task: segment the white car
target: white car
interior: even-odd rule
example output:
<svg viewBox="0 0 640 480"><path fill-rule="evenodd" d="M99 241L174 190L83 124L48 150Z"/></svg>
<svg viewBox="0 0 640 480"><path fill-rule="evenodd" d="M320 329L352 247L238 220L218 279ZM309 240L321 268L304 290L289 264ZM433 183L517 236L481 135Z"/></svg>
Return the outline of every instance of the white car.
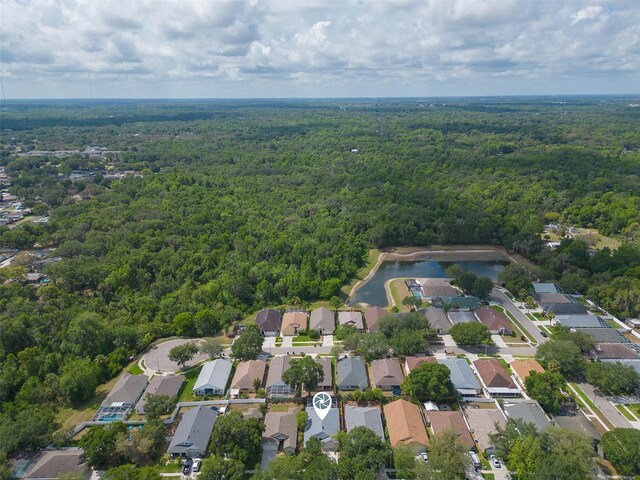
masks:
<svg viewBox="0 0 640 480"><path fill-rule="evenodd" d="M196 473L199 472L201 465L201 459L197 458L193 460L192 472Z"/></svg>
<svg viewBox="0 0 640 480"><path fill-rule="evenodd" d="M428 454L425 452L419 454L419 458L425 462L428 462Z"/></svg>
<svg viewBox="0 0 640 480"><path fill-rule="evenodd" d="M492 463L495 468L499 468L501 467L501 463L500 462L495 455L491 455L490 458L491 463Z"/></svg>

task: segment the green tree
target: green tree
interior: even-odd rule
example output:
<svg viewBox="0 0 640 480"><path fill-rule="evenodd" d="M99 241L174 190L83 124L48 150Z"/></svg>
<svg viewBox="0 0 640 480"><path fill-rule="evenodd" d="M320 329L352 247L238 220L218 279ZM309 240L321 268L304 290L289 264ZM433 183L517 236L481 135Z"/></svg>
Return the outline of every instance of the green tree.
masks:
<svg viewBox="0 0 640 480"><path fill-rule="evenodd" d="M516 474L519 480L525 480L534 479L540 463L543 459L544 452L542 450L538 436L529 435L527 436L519 436L515 438L508 457L506 461L511 471Z"/></svg>
<svg viewBox="0 0 640 480"><path fill-rule="evenodd" d="M116 441L119 435L127 432L126 426L121 422L116 422L106 426L97 426L91 427L87 433L82 437L79 443L83 449L87 463L92 466L101 469L115 465L120 462L120 456L116 447Z"/></svg>
<svg viewBox="0 0 640 480"><path fill-rule="evenodd" d="M389 457L389 450L387 444L374 432L370 429L365 427L357 427L340 437L341 459L338 465L338 471L341 479L375 479L379 470L384 468L386 462Z"/></svg>
<svg viewBox="0 0 640 480"><path fill-rule="evenodd" d="M416 457L414 448L410 445L403 445L393 450L393 456L394 466L397 471L397 477L404 479L416 479Z"/></svg>
<svg viewBox="0 0 640 480"><path fill-rule="evenodd" d="M429 461L426 463L418 463L416 470L418 480L463 480L465 477L465 472L469 461L468 452L468 448L460 442L456 433L452 430L448 430L432 437L429 449Z"/></svg>
<svg viewBox="0 0 640 480"><path fill-rule="evenodd" d="M485 301L489 300L491 293L493 289L493 282L490 277L485 277L481 276L475 280L471 289L471 294Z"/></svg>
<svg viewBox="0 0 640 480"><path fill-rule="evenodd" d="M161 480L162 476L155 470L149 467L142 467L130 464L123 465L111 468L105 472L104 479L107 480Z"/></svg>
<svg viewBox="0 0 640 480"><path fill-rule="evenodd" d="M559 428L547 428L540 435L540 443L543 450L542 460L538 465L535 478L543 480L592 480L597 478L592 439L582 434Z"/></svg>
<svg viewBox="0 0 640 480"><path fill-rule="evenodd" d="M183 312L175 316L173 320L173 324L175 333L180 336L195 337L198 333L197 324L192 314L187 312Z"/></svg>
<svg viewBox="0 0 640 480"><path fill-rule="evenodd" d="M424 331L413 332L407 331L400 331L388 340L390 345L396 355L401 356L413 355L426 352L428 348L428 342Z"/></svg>
<svg viewBox="0 0 640 480"><path fill-rule="evenodd" d="M616 428L603 434L601 444L605 458L611 462L620 475L635 475L640 474L640 430L629 428Z"/></svg>
<svg viewBox="0 0 640 480"><path fill-rule="evenodd" d="M251 325L234 341L231 347L233 357L239 360L255 360L261 355L264 339L260 333L257 326Z"/></svg>
<svg viewBox="0 0 640 480"><path fill-rule="evenodd" d="M387 340L383 334L378 332L357 334L357 344L354 350L356 354L362 356L367 362L371 362L373 360L382 358L389 352L389 345ZM345 339L345 344L348 342Z"/></svg>
<svg viewBox="0 0 640 480"><path fill-rule="evenodd" d="M477 322L468 322L466 323L460 323L453 325L450 331L452 338L458 345L467 346L476 346L488 343L491 339L490 332L484 324Z"/></svg>
<svg viewBox="0 0 640 480"><path fill-rule="evenodd" d="M230 458L237 460L249 467L253 466L249 462L259 461L262 450L261 435L263 428L262 423L255 419L244 419L240 412L230 412L218 418L213 429L210 446L210 450L216 455L223 457L226 455Z"/></svg>
<svg viewBox="0 0 640 480"><path fill-rule="evenodd" d="M289 369L283 373L282 380L293 388L297 390L303 387L309 394L317 387L318 383L324 380L324 371L322 365L316 362L310 356L306 356L301 359L297 359L291 360Z"/></svg>
<svg viewBox="0 0 640 480"><path fill-rule="evenodd" d="M569 398L563 391L565 384L564 378L559 373L549 372L538 373L533 371L525 380L525 387L527 392L530 397L538 401L542 407L546 412L554 414L560 411L563 403Z"/></svg>
<svg viewBox="0 0 640 480"><path fill-rule="evenodd" d="M500 425L496 425L496 432L489 435L491 442L494 446L498 457L507 460L511 454L512 449L517 439L521 437L536 437L538 433L534 424L523 421L519 419L508 419L504 427Z"/></svg>
<svg viewBox="0 0 640 480"><path fill-rule="evenodd" d="M12 454L22 450L37 450L43 448L51 439L51 433L54 427L54 412L48 407L27 405L19 409L9 404L5 404L8 410L4 413L0 413L0 453Z"/></svg>
<svg viewBox="0 0 640 480"><path fill-rule="evenodd" d="M523 300L533 291L532 280L532 274L523 266L516 263L509 263L502 271L498 273L498 280L504 287L515 295Z"/></svg>
<svg viewBox="0 0 640 480"><path fill-rule="evenodd" d="M169 413L176 406L176 399L168 395L147 394L146 402L144 406L144 411L147 420L152 420L160 418L161 416Z"/></svg>
<svg viewBox="0 0 640 480"><path fill-rule="evenodd" d="M209 356L210 360L211 359L217 358L223 350L222 343L218 339L213 338L205 340L201 343L199 347L201 352Z"/></svg>
<svg viewBox="0 0 640 480"><path fill-rule="evenodd" d="M169 359L177 363L184 369L186 365L198 352L199 348L195 342L189 342L181 345L177 345L171 348L169 352Z"/></svg>
<svg viewBox="0 0 640 480"><path fill-rule="evenodd" d="M575 344L583 354L589 354L595 347L595 342L594 338L586 333L578 331L571 331L567 328L558 325L553 328L553 340L560 340L569 341Z"/></svg>
<svg viewBox="0 0 640 480"><path fill-rule="evenodd" d="M329 301L330 305L333 310L337 311L344 306L344 302L337 296L332 296Z"/></svg>
<svg viewBox="0 0 640 480"><path fill-rule="evenodd" d="M544 368L551 371L560 373L567 378L574 379L579 377L584 372L584 361L582 357L580 349L572 342L561 340L551 340L539 346L536 353L536 358Z"/></svg>
<svg viewBox="0 0 640 480"><path fill-rule="evenodd" d="M435 363L423 363L411 371L402 384L402 392L416 400L440 402L444 400L455 398L456 392L454 387L450 379L450 370L446 365Z"/></svg>
<svg viewBox="0 0 640 480"><path fill-rule="evenodd" d="M412 295L408 295L410 296L407 296L402 299L402 303L404 306L408 306L411 310L415 310L421 306L422 302L422 300Z"/></svg>
<svg viewBox="0 0 640 480"><path fill-rule="evenodd" d="M586 378L587 382L597 387L604 395L615 395L634 394L640 387L640 376L633 366L627 365L620 362L589 362L586 368Z"/></svg>
<svg viewBox="0 0 640 480"><path fill-rule="evenodd" d="M143 429L137 429L120 433L115 439L116 453L121 457L139 466L158 459L162 452L165 440L165 431L164 424L155 418L154 420L148 420Z"/></svg>
<svg viewBox="0 0 640 480"><path fill-rule="evenodd" d="M59 381L59 386L61 394L70 405L77 405L93 396L96 388L99 383L99 369L94 362L87 358L68 361L63 367Z"/></svg>
<svg viewBox="0 0 640 480"><path fill-rule="evenodd" d="M226 459L220 456L212 456L212 457L203 461L202 466L201 473L198 477L202 480L243 480L244 478L245 467L244 463L234 458Z"/></svg>

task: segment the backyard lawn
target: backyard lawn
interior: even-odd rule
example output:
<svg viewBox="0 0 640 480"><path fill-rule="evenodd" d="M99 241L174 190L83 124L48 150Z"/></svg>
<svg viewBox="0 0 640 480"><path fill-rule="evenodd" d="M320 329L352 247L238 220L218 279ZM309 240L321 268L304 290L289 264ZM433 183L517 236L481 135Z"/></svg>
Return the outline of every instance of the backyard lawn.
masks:
<svg viewBox="0 0 640 480"><path fill-rule="evenodd" d="M179 393L178 398L179 402L187 401L191 401L195 400L193 393L193 388L202 367L200 366L184 374L185 380Z"/></svg>

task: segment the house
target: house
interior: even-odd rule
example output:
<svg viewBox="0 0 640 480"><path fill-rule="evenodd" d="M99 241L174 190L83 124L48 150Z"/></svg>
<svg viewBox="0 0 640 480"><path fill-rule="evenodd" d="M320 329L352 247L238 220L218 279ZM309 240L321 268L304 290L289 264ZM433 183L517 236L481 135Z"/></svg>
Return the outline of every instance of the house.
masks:
<svg viewBox="0 0 640 480"><path fill-rule="evenodd" d="M297 421L296 417L297 409L292 408L285 412L267 412L264 419L265 429L262 435L263 448L268 449L273 449L277 451L282 451L288 454L294 454L297 446Z"/></svg>
<svg viewBox="0 0 640 480"><path fill-rule="evenodd" d="M411 371L424 363L437 363L436 357L431 356L409 356L405 358L405 364L404 364L407 374L411 372Z"/></svg>
<svg viewBox="0 0 640 480"><path fill-rule="evenodd" d="M386 404L383 408L390 440L391 447L395 448L401 445L410 445L414 447L417 452L425 452L429 442L428 437L420 410L418 406L405 400L400 399L390 403Z"/></svg>
<svg viewBox="0 0 640 480"><path fill-rule="evenodd" d="M207 362L203 365L199 375L194 385L193 390L194 395L225 395L227 385L233 366L233 362L223 358L219 358L215 360Z"/></svg>
<svg viewBox="0 0 640 480"><path fill-rule="evenodd" d="M259 383L260 387L262 386L264 379L266 368L266 362L259 360L247 360L238 363L237 367L230 386L230 389L239 393L256 393L255 385Z"/></svg>
<svg viewBox="0 0 640 480"><path fill-rule="evenodd" d="M563 293L560 287L554 283L549 283L536 282L532 283L535 293Z"/></svg>
<svg viewBox="0 0 640 480"><path fill-rule="evenodd" d="M434 305L443 307L456 309L463 310L473 310L481 305L480 299L476 297L472 296L440 296L432 300Z"/></svg>
<svg viewBox="0 0 640 480"><path fill-rule="evenodd" d="M540 305L545 312L552 312L557 315L582 315L587 314L587 309L580 303L575 302L573 303L543 303Z"/></svg>
<svg viewBox="0 0 640 480"><path fill-rule="evenodd" d="M379 323L380 319L390 314L388 311L380 307L373 307L366 310L364 314L367 325L368 331L373 332L378 331L379 327Z"/></svg>
<svg viewBox="0 0 640 480"><path fill-rule="evenodd" d="M314 407L310 402L306 408L308 419L304 433L304 442L305 446L310 438L315 437L319 439L323 446L324 450L331 452L336 451L339 445L338 441L334 437L340 430L340 415L337 406L337 399L333 398L332 406L327 413L324 419L320 419Z"/></svg>
<svg viewBox="0 0 640 480"><path fill-rule="evenodd" d="M362 358L357 356L355 357L345 357L338 360L337 365L337 371L338 389L341 390L365 390L369 385L366 367L365 363Z"/></svg>
<svg viewBox="0 0 640 480"><path fill-rule="evenodd" d="M481 307L475 310L475 315L480 322L484 324L492 335L512 335L514 332L514 328L507 316L493 308L487 306Z"/></svg>
<svg viewBox="0 0 640 480"><path fill-rule="evenodd" d="M461 358L448 358L446 359L437 359L438 363L442 364L448 367L450 371L450 378L458 394L464 397L476 397L483 391L473 371L465 359Z"/></svg>
<svg viewBox="0 0 640 480"><path fill-rule="evenodd" d="M568 298L564 295L560 293L536 293L535 298L539 304L556 303L572 303L572 300Z"/></svg>
<svg viewBox="0 0 640 480"><path fill-rule="evenodd" d="M640 373L640 359L618 359L614 360L610 359L612 360L603 360L603 362L610 362L608 363L618 362L626 366L629 366L634 368L639 375Z"/></svg>
<svg viewBox="0 0 640 480"><path fill-rule="evenodd" d="M347 433L348 432L357 427L363 426L372 430L380 437L383 442L385 441L384 430L382 423L380 408L376 407L362 407L351 405L347 405L345 408L345 420Z"/></svg>
<svg viewBox="0 0 640 480"><path fill-rule="evenodd" d="M118 380L107 397L101 404L99 409L93 418L94 421L107 422L122 420L126 418L141 397L150 379L145 375L133 375L129 373L124 373Z"/></svg>
<svg viewBox="0 0 640 480"><path fill-rule="evenodd" d="M477 319L473 312L469 311L448 311L447 314L451 323L451 324L455 325L461 323L473 323L477 322Z"/></svg>
<svg viewBox="0 0 640 480"><path fill-rule="evenodd" d="M290 397L294 395L294 392L292 388L282 380L282 376L287 369L288 371L290 359L288 355L277 356L272 359L270 363L266 383L266 393L268 397Z"/></svg>
<svg viewBox="0 0 640 480"><path fill-rule="evenodd" d="M364 331L364 326L362 314L360 311L339 311L338 314L338 324L341 326L347 325L351 325L359 331Z"/></svg>
<svg viewBox="0 0 640 480"><path fill-rule="evenodd" d="M427 419L434 434L437 435L449 430L453 430L456 434L458 439L462 444L471 449L475 446L475 444L461 411L440 411L432 410L427 412Z"/></svg>
<svg viewBox="0 0 640 480"><path fill-rule="evenodd" d="M288 312L284 314L282 319L281 330L281 336L296 336L307 329L307 312Z"/></svg>
<svg viewBox="0 0 640 480"><path fill-rule="evenodd" d="M431 300L435 298L443 296L446 297L454 297L458 295L458 291L453 287L451 285L449 279L430 278L425 279L419 279L418 282L421 287L421 291L423 299Z"/></svg>
<svg viewBox="0 0 640 480"><path fill-rule="evenodd" d="M598 446L602 438L602 436L589 419L584 414L580 409L578 411L569 415L557 415L553 417L553 421L558 427L576 432L592 439L594 450L599 453Z"/></svg>
<svg viewBox="0 0 640 480"><path fill-rule="evenodd" d="M542 373L545 371L538 361L534 359L515 359L510 365L512 370L518 378L523 389L525 384L526 379L530 374L530 372Z"/></svg>
<svg viewBox="0 0 640 480"><path fill-rule="evenodd" d="M170 375L166 376L156 376L152 377L143 394L137 403L135 407L136 412L141 415L144 414L144 407L148 399L148 395L162 395L174 398L177 396L184 381L184 376L178 375Z"/></svg>
<svg viewBox="0 0 640 480"><path fill-rule="evenodd" d="M490 435L497 433L496 424L503 429L506 425L506 418L500 409L496 408L492 409L484 408L466 408L464 412L472 434L476 441L478 446L478 450L490 453L493 453L494 446L490 439Z"/></svg>
<svg viewBox="0 0 640 480"><path fill-rule="evenodd" d="M281 319L281 315L279 311L267 308L259 311L256 317L256 322L263 336L268 337L277 336L280 329Z"/></svg>
<svg viewBox="0 0 640 480"><path fill-rule="evenodd" d="M321 307L312 311L310 317L310 329L318 331L322 335L333 335L335 328L335 315L333 311L325 307Z"/></svg>
<svg viewBox="0 0 640 480"><path fill-rule="evenodd" d="M404 378L404 377L398 358L384 358L386 359L373 360L371 363L371 370L374 386L383 390L391 390L395 388L399 388Z"/></svg>
<svg viewBox="0 0 640 480"><path fill-rule="evenodd" d="M419 310L427 319L431 327L435 331L437 335L441 335L448 334L452 325L451 321L447 317L446 312L441 308L430 306L425 309Z"/></svg>
<svg viewBox="0 0 640 480"><path fill-rule="evenodd" d="M526 401L522 401L510 403L506 403L503 408L508 418L520 419L521 420L528 423L532 423L539 432L548 426L552 424L538 403L533 400L528 400Z"/></svg>
<svg viewBox="0 0 640 480"><path fill-rule="evenodd" d="M313 360L322 365L324 374L324 379L318 383L317 390L320 391L328 391L332 390L333 386L332 361L332 357L318 357Z"/></svg>
<svg viewBox="0 0 640 480"><path fill-rule="evenodd" d="M631 344L609 343L600 343L595 346L595 357L600 360L611 359L640 359L640 348L637 347Z"/></svg>
<svg viewBox="0 0 640 480"><path fill-rule="evenodd" d="M84 451L80 448L73 447L57 450L49 450L44 452L38 459L34 465L22 478L29 480L55 480L64 474L77 474L82 476L86 476L88 471L88 466L84 461Z"/></svg>
<svg viewBox="0 0 640 480"><path fill-rule="evenodd" d="M178 426L171 440L167 453L173 457L201 457L205 455L214 426L219 412L212 410L211 406L199 406L185 412L182 417Z"/></svg>
<svg viewBox="0 0 640 480"><path fill-rule="evenodd" d="M587 327L585 328L580 328L579 331L586 334L590 336L594 339L596 343L631 343L630 340L623 336L617 329L609 328L593 328Z"/></svg>
<svg viewBox="0 0 640 480"><path fill-rule="evenodd" d="M520 396L520 391L512 379L507 371L499 361L495 358L481 358L473 362L488 395L493 396Z"/></svg>
<svg viewBox="0 0 640 480"><path fill-rule="evenodd" d="M553 320L555 323L567 328L611 328L609 324L599 316L589 315L556 315Z"/></svg>

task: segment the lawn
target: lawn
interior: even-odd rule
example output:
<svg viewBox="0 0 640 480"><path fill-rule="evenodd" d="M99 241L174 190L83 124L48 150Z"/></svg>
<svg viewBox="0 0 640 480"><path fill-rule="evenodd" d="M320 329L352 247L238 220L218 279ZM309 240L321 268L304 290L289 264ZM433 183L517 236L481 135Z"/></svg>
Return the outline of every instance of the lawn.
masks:
<svg viewBox="0 0 640 480"><path fill-rule="evenodd" d="M134 363L127 371L133 375L139 375L144 373L144 372L139 366L137 363Z"/></svg>
<svg viewBox="0 0 640 480"><path fill-rule="evenodd" d="M521 325L511 313L503 307L498 305L493 305L490 307L506 315L515 326L517 330L519 330L520 334L525 336L533 346L537 345L536 340L530 335L528 331L521 326ZM515 334L518 335L518 332Z"/></svg>
<svg viewBox="0 0 640 480"><path fill-rule="evenodd" d="M202 367L200 366L184 374L185 381L182 386L178 396L178 401L182 402L185 401L191 401L195 400L193 393L193 388Z"/></svg>
<svg viewBox="0 0 640 480"><path fill-rule="evenodd" d="M615 406L620 412L627 420L633 421L637 420L632 416L634 415L630 414L624 406L617 404Z"/></svg>
<svg viewBox="0 0 640 480"><path fill-rule="evenodd" d="M389 289L393 298L395 305L402 311L409 311L409 307L402 304L402 300L406 297L412 295L408 289L405 283L405 278L401 278L390 280Z"/></svg>
<svg viewBox="0 0 640 480"><path fill-rule="evenodd" d="M269 411L274 412L287 412L289 409L294 408L298 408L300 407L296 404L291 402L288 402L284 403L271 403L269 406Z"/></svg>
<svg viewBox="0 0 640 480"><path fill-rule="evenodd" d="M300 335L293 337L292 342L293 343L302 343L315 342L316 340L311 339L309 336L305 335Z"/></svg>

